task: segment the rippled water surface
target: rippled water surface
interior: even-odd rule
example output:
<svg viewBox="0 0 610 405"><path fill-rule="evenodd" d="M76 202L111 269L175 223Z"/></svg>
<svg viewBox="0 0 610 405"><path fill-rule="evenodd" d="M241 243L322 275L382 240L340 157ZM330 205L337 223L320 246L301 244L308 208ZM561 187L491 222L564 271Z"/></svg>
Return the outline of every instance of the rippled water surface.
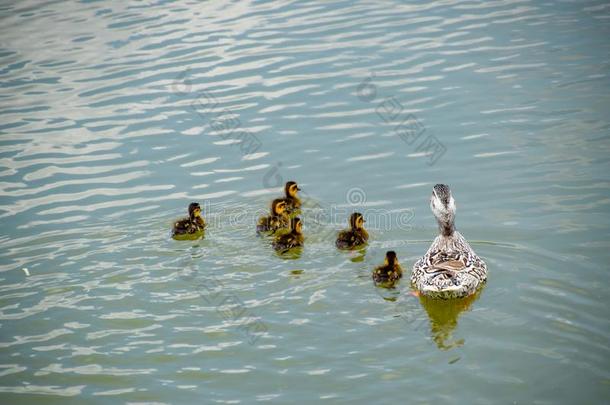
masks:
<svg viewBox="0 0 610 405"><path fill-rule="evenodd" d="M393 1L124 1L8 1L0 6L0 392L1 403L232 403L273 402L444 403L607 403L610 397L609 309L610 217L610 6L604 1ZM393 291L375 287L369 275L388 249L396 250L406 272L438 232L427 204L432 185L450 183L458 206L457 226L489 265L489 282L478 296L455 302L424 301L412 295L406 278ZM280 257L254 231L255 220L288 179L300 183L306 203L302 214L307 245L292 257ZM338 253L331 240L353 210L363 211L373 240L363 252ZM168 230L191 201L200 201L209 227L203 241L173 241Z"/></svg>

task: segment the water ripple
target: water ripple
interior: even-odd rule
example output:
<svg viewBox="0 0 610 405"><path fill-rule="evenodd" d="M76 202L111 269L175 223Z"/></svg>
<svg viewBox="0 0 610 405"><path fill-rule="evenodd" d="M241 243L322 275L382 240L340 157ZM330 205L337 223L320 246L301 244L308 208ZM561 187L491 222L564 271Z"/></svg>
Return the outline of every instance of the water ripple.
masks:
<svg viewBox="0 0 610 405"><path fill-rule="evenodd" d="M606 314L608 243L608 79L608 4L545 3L523 0L408 2L280 2L76 3L8 3L0 6L3 43L0 47L0 319L2 324L0 390L9 402L48 400L63 396L102 397L123 402L242 402L280 399L359 401L402 398L407 384L411 402L485 403L490 402L596 402L607 396L609 323ZM431 184L450 182L458 204L458 227L490 265L490 282L476 301L441 310L411 295L407 278L391 291L373 286L370 273L392 247L406 270L428 246L437 231L428 207ZM297 180L303 190L306 245L297 260L274 254L268 238L256 237L255 225L288 180ZM372 241L362 252L336 252L333 237L356 208L367 216L413 214L400 230L369 218ZM189 202L200 201L208 226L204 240L177 243L168 236L173 221L186 215ZM365 199L357 206L345 196L356 187L363 190ZM430 140L445 150L438 161ZM528 390L530 384L554 390Z"/></svg>

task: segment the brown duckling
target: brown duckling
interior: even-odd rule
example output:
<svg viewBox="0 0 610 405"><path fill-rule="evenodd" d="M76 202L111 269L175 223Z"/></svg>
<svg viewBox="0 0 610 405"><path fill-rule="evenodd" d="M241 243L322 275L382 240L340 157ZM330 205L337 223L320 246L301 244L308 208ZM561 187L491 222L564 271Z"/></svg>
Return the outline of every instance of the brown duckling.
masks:
<svg viewBox="0 0 610 405"><path fill-rule="evenodd" d="M349 221L350 229L340 231L337 237L336 244L337 248L342 249L351 249L364 244L368 241L369 234L364 228L364 223L365 221L362 214L356 212L351 215Z"/></svg>
<svg viewBox="0 0 610 405"><path fill-rule="evenodd" d="M206 225L201 213L201 208L199 203L194 202L188 205L188 217L177 221L173 224L172 237L176 239L184 239L190 236L199 236L204 230Z"/></svg>
<svg viewBox="0 0 610 405"><path fill-rule="evenodd" d="M402 269L397 259L396 253L393 251L387 251L386 254L384 265L376 267L373 273L373 278L376 283L392 283L396 281L402 277Z"/></svg>
<svg viewBox="0 0 610 405"><path fill-rule="evenodd" d="M265 217L261 217L258 222L257 229L257 233L272 231L273 233L278 230L284 228L288 228L290 220L286 212L286 202L282 199L276 199L272 201L271 208L271 215Z"/></svg>
<svg viewBox="0 0 610 405"><path fill-rule="evenodd" d="M291 219L291 231L288 233L276 236L273 246L276 250L283 252L295 247L303 246L304 242L304 238L302 234L302 222L300 218L296 217Z"/></svg>
<svg viewBox="0 0 610 405"><path fill-rule="evenodd" d="M288 181L285 185L285 196L283 199L286 203L286 211L289 213L293 213L299 210L301 206L301 201L297 195L297 192L302 190L298 186L296 182L292 181Z"/></svg>

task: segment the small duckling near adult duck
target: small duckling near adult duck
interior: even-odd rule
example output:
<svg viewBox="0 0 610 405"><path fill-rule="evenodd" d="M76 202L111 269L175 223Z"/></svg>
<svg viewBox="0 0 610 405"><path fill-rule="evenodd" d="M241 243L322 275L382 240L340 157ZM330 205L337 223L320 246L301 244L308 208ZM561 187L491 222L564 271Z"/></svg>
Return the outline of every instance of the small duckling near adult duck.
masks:
<svg viewBox="0 0 610 405"><path fill-rule="evenodd" d="M201 208L199 203L193 202L188 206L188 212L189 216L175 222L173 226L172 235L173 239L190 239L199 237L203 232L206 225L201 213Z"/></svg>
<svg viewBox="0 0 610 405"><path fill-rule="evenodd" d="M301 206L301 201L297 195L298 191L301 191L296 182L292 181L288 181L285 185L285 196L283 199L286 204L286 209L287 213L293 213L299 210Z"/></svg>
<svg viewBox="0 0 610 405"><path fill-rule="evenodd" d="M340 249L351 249L367 243L369 237L368 233L364 228L364 223L365 221L361 213L355 212L349 218L350 229L344 230L339 233L336 240L336 246Z"/></svg>
<svg viewBox="0 0 610 405"><path fill-rule="evenodd" d="M399 263L395 251L387 251L386 254L384 265L376 267L373 273L373 278L376 283L393 283L402 277L402 269Z"/></svg>
<svg viewBox="0 0 610 405"><path fill-rule="evenodd" d="M297 247L303 246L304 242L304 238L302 232L302 222L300 218L296 217L291 219L291 229L289 233L278 235L275 239L273 246L277 251L284 252L292 248Z"/></svg>
<svg viewBox="0 0 610 405"><path fill-rule="evenodd" d="M280 229L289 227L290 220L285 210L286 208L286 202L282 199L274 199L271 204L271 215L265 217L261 217L258 222L257 229L257 233L266 232L274 232Z"/></svg>

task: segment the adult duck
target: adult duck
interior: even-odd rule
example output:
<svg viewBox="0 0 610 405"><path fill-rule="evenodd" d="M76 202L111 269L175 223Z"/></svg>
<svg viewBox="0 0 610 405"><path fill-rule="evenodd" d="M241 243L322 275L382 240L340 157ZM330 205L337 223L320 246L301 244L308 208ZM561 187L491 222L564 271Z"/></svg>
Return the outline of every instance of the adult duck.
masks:
<svg viewBox="0 0 610 405"><path fill-rule="evenodd" d="M420 293L427 296L446 299L469 296L474 293L487 281L487 267L484 261L478 257L464 237L454 228L456 207L454 199L448 186L443 184L438 184L433 187L433 191L430 200L430 206L439 226L439 234L434 240L425 255L414 264L411 276L411 283Z"/></svg>

